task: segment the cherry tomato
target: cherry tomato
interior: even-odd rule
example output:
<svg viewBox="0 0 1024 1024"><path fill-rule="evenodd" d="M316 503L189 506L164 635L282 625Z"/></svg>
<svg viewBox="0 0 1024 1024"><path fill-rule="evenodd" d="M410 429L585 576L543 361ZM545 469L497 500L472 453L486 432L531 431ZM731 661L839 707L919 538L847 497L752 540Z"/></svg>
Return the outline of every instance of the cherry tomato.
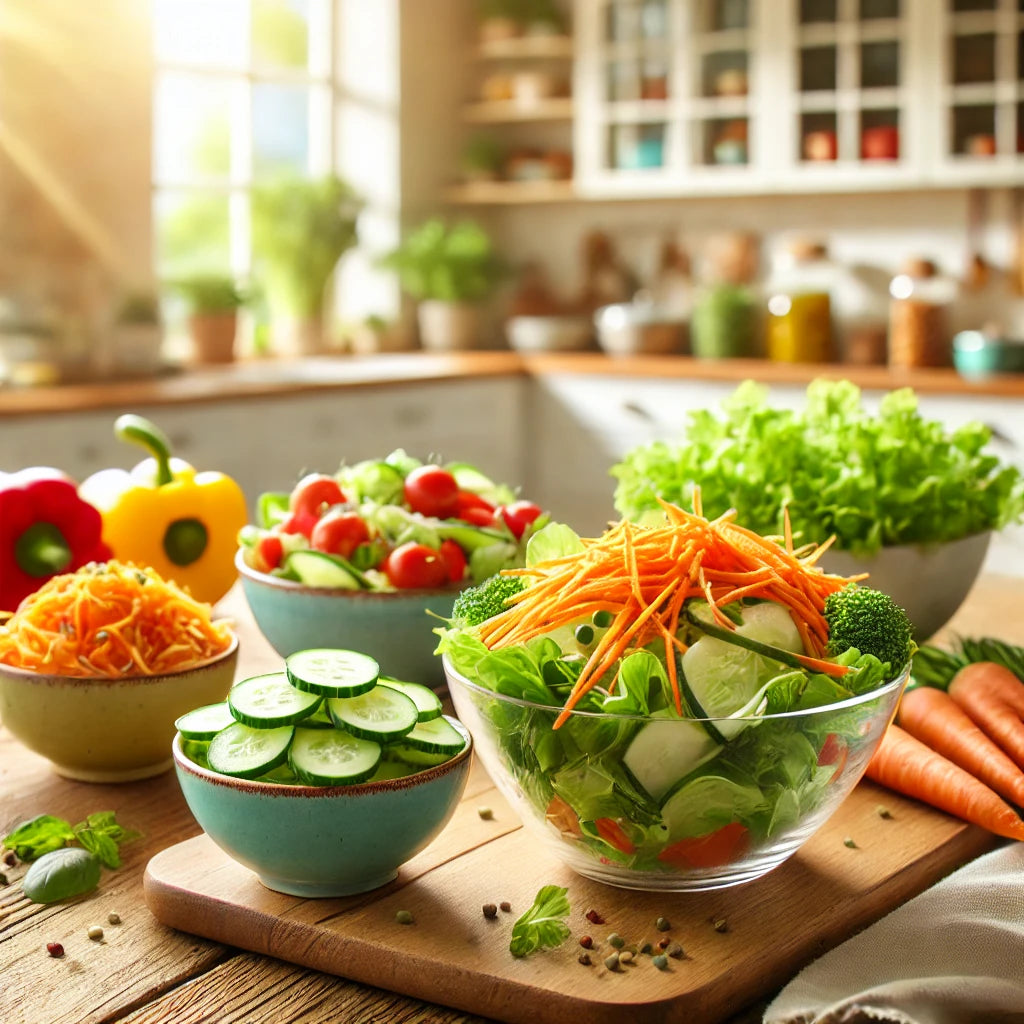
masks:
<svg viewBox="0 0 1024 1024"><path fill-rule="evenodd" d="M424 465L414 469L406 476L404 484L404 498L412 510L422 515L440 518L449 518L455 514L460 491L454 476L448 471L437 465Z"/></svg>
<svg viewBox="0 0 1024 1024"><path fill-rule="evenodd" d="M495 510L495 506L480 495L474 492L466 490L459 490L456 502L456 516L461 518L464 512L471 509L480 509L485 510L493 514Z"/></svg>
<svg viewBox="0 0 1024 1024"><path fill-rule="evenodd" d="M693 868L716 867L733 862L745 853L749 846L749 833L747 827L738 822L733 822L703 836L682 839L665 847L658 855L658 861L681 868Z"/></svg>
<svg viewBox="0 0 1024 1024"><path fill-rule="evenodd" d="M317 550L332 554L336 554L348 559L359 545L368 542L370 538L370 532L366 523L357 513L342 509L334 509L325 513L316 523L310 535L311 546Z"/></svg>
<svg viewBox="0 0 1024 1024"><path fill-rule="evenodd" d="M609 818L594 819L594 824L601 839L622 853L631 854L635 852L635 846L625 831L616 820Z"/></svg>
<svg viewBox="0 0 1024 1024"><path fill-rule="evenodd" d="M407 542L394 549L387 557L383 565L384 570L391 584L398 589L414 589L443 587L448 581L448 570L439 552L425 545L415 542Z"/></svg>
<svg viewBox="0 0 1024 1024"><path fill-rule="evenodd" d="M282 533L291 534L299 533L309 539L318 517L312 512L295 512L277 527Z"/></svg>
<svg viewBox="0 0 1024 1024"><path fill-rule="evenodd" d="M254 557L255 567L259 571L267 573L279 566L283 559L283 545L279 534L270 533L261 537L254 548Z"/></svg>
<svg viewBox="0 0 1024 1024"><path fill-rule="evenodd" d="M310 473L303 477L293 489L289 497L289 508L294 513L307 513L319 517L327 507L344 502L345 497L339 484L333 477L318 473Z"/></svg>
<svg viewBox="0 0 1024 1024"><path fill-rule="evenodd" d="M495 525L496 512L482 507L469 507L458 513L458 518L471 525L479 527L487 527Z"/></svg>
<svg viewBox="0 0 1024 1024"><path fill-rule="evenodd" d="M461 581L465 576L468 564L466 556L463 550L455 540L448 538L441 542L439 553L447 569L448 579L452 582Z"/></svg>
<svg viewBox="0 0 1024 1024"><path fill-rule="evenodd" d="M532 502L524 501L516 501L500 509L500 513L509 529L517 539L521 538L527 527L537 519L542 513L541 508Z"/></svg>

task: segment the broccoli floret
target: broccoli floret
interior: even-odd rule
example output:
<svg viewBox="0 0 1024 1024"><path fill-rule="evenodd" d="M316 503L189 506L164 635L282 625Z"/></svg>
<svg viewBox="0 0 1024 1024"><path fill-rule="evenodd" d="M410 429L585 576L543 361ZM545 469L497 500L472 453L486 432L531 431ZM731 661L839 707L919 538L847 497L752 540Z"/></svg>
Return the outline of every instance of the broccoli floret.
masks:
<svg viewBox="0 0 1024 1024"><path fill-rule="evenodd" d="M917 648L912 636L913 628L904 610L888 595L870 588L850 584L841 590L828 595L823 612L829 628L828 653L834 657L854 647L862 654L870 654L889 664L891 672L902 670Z"/></svg>
<svg viewBox="0 0 1024 1024"><path fill-rule="evenodd" d="M463 590L458 596L453 604L452 619L453 625L465 627L477 625L505 610L507 600L524 589L525 583L522 578L514 576L504 576L499 573L488 578L481 583Z"/></svg>

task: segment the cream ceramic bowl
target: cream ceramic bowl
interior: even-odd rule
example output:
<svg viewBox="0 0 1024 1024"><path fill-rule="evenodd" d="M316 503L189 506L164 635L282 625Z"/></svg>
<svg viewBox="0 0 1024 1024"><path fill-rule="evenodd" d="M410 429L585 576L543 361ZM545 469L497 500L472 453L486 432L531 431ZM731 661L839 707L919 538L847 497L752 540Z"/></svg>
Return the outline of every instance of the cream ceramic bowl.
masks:
<svg viewBox="0 0 1024 1024"><path fill-rule="evenodd" d="M48 759L57 773L68 778L92 782L126 782L158 775L172 768L176 718L197 707L223 700L233 682L238 656L238 640L236 636L227 651L205 663L175 673L107 679L48 675L0 664L0 723L27 748Z"/></svg>

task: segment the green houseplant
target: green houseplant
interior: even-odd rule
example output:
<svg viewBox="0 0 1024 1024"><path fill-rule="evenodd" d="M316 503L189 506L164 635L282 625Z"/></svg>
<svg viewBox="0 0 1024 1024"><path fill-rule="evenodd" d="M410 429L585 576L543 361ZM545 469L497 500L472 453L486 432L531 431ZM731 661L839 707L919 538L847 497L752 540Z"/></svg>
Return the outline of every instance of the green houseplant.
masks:
<svg viewBox="0 0 1024 1024"><path fill-rule="evenodd" d="M170 287L181 296L187 308L189 333L192 343L194 360L199 363L224 363L233 361L238 322L238 313L248 300L248 293L241 288L232 275L210 272L170 282Z"/></svg>
<svg viewBox="0 0 1024 1024"><path fill-rule="evenodd" d="M480 305L493 291L503 274L503 267L486 232L474 221L464 221L450 226L440 219L432 218L410 233L396 250L381 259L381 265L396 272L403 289L419 302L418 315L421 343L427 349L461 349L473 347L479 333Z"/></svg>
<svg viewBox="0 0 1024 1024"><path fill-rule="evenodd" d="M155 290L142 287L129 289L122 293L117 302L110 330L110 348L109 357L102 368L118 375L131 376L152 376L160 370L162 363L163 330L158 296Z"/></svg>
<svg viewBox="0 0 1024 1024"><path fill-rule="evenodd" d="M323 313L326 289L338 261L346 251L358 244L357 222L362 203L350 186L335 175L314 179L289 176L257 185L252 192L253 245L257 272L264 291L271 320L272 345L286 354L309 354L323 349Z"/></svg>

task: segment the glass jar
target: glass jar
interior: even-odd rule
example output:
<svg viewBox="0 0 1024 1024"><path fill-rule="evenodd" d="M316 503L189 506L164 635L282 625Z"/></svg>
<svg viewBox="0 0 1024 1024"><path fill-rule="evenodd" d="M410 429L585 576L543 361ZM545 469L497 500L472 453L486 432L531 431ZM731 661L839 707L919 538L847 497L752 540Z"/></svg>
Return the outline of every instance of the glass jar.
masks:
<svg viewBox="0 0 1024 1024"><path fill-rule="evenodd" d="M908 262L890 284L889 365L895 368L946 367L952 365L952 346L949 317L958 289L954 280L939 273L933 261L916 258Z"/></svg>
<svg viewBox="0 0 1024 1024"><path fill-rule="evenodd" d="M789 246L786 259L769 281L768 290L766 337L768 358L774 361L793 363L818 363L830 361L834 356L834 343L832 326L832 293L838 278L837 268L828 258L826 247L818 242L799 240Z"/></svg>
<svg viewBox="0 0 1024 1024"><path fill-rule="evenodd" d="M690 330L691 353L696 357L709 359L754 357L759 354L760 326L760 303L753 287L758 265L758 242L752 235L730 234L712 239L707 258L707 283L696 295Z"/></svg>

